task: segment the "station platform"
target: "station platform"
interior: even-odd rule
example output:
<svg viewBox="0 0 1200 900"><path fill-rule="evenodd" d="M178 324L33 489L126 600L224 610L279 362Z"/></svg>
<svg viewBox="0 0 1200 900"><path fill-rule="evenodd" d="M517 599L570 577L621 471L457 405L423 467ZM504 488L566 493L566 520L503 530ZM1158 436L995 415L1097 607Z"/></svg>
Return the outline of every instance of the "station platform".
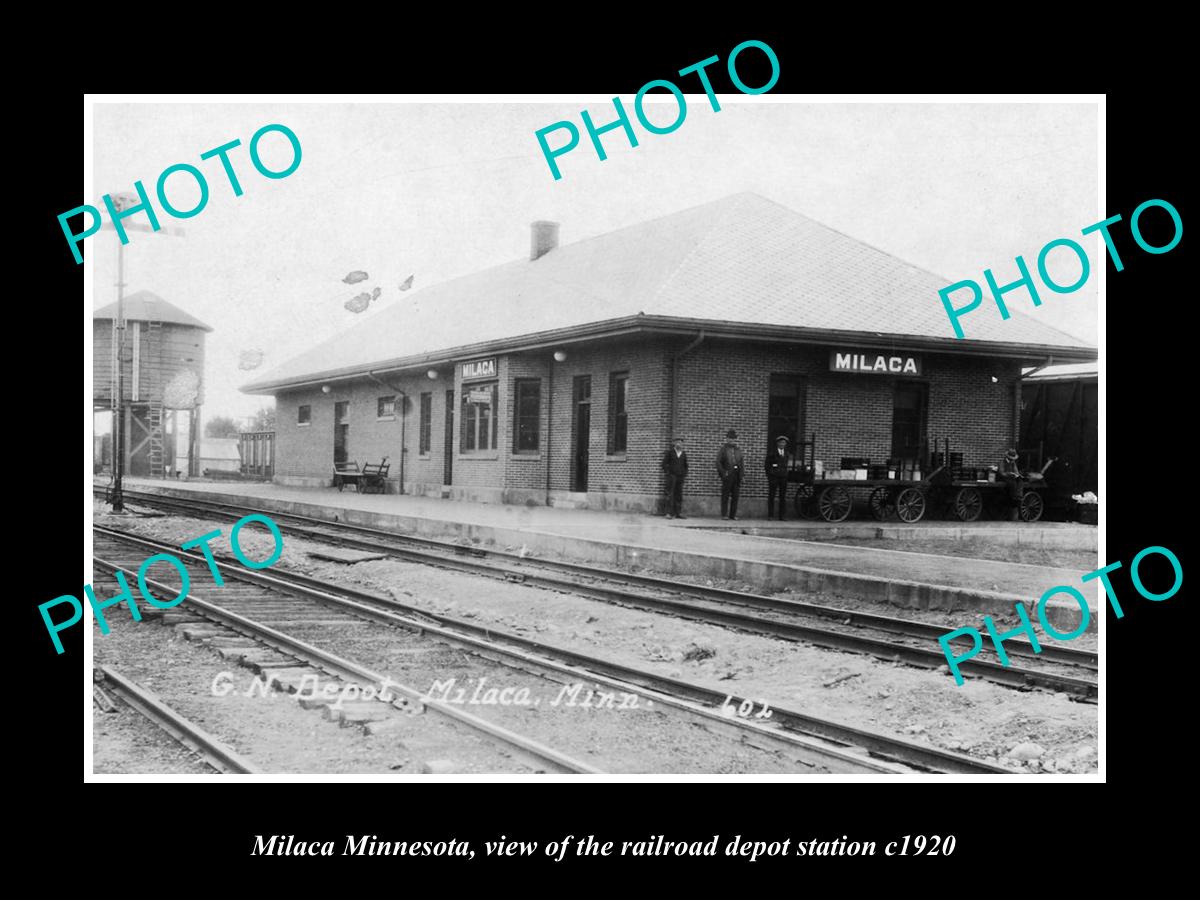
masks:
<svg viewBox="0 0 1200 900"><path fill-rule="evenodd" d="M740 520L736 523L709 519L685 520L687 527L764 537L798 540L835 542L839 539L867 539L902 542L906 540L952 542L984 540L996 545L1096 552L1098 535L1097 528L1074 523L1042 522L1033 524L991 521L980 521L972 523L931 519L912 524L895 521L883 523L871 520L849 520L836 524L796 519L784 521L760 520Z"/></svg>
<svg viewBox="0 0 1200 900"><path fill-rule="evenodd" d="M1033 616L1036 602L1051 586L1068 585L1082 589L1079 570L836 543L836 536L892 538L901 549L906 532L952 540L963 534L991 539L992 534L1045 545L1095 551L1097 528L1063 523L931 522L912 526L854 522L834 526L820 522L750 520L734 523L715 518L676 519L596 510L505 505L391 494L361 494L329 488L297 488L265 483L174 481L127 478L127 489L184 497L201 495L225 502L243 501L258 508L371 526L421 536L524 551L531 555L668 575L691 575L740 583L757 592L791 590L871 600L905 608L956 610L1011 616L1014 602L1023 603ZM1075 602L1056 599L1049 603L1049 621L1061 630L1074 630L1081 615ZM1088 597L1092 614L1089 632L1097 628L1095 597ZM820 540L802 540L806 533Z"/></svg>

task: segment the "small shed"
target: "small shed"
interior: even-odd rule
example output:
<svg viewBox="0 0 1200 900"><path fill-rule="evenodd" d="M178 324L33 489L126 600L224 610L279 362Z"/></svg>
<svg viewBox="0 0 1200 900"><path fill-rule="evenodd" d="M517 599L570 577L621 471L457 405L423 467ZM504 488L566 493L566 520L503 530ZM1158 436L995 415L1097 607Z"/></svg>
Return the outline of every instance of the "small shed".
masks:
<svg viewBox="0 0 1200 900"><path fill-rule="evenodd" d="M199 465L202 475L211 472L239 472L241 465L241 456L239 452L239 438L199 438Z"/></svg>

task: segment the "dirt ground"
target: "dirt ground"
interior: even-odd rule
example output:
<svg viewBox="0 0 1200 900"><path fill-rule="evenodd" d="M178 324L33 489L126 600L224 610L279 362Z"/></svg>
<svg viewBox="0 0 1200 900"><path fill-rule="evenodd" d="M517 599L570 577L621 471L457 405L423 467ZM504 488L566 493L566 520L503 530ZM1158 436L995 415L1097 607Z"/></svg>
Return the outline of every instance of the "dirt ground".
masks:
<svg viewBox="0 0 1200 900"><path fill-rule="evenodd" d="M213 775L217 772L139 713L117 700L115 712L107 713L93 708L93 772L106 774L186 774Z"/></svg>
<svg viewBox="0 0 1200 900"><path fill-rule="evenodd" d="M973 680L958 688L949 675L906 667L868 657L755 636L492 579L391 560L368 561L350 566L308 558L304 541L287 537L279 566L385 593L391 591L403 602L600 657L699 683L732 694L957 751L1022 771L1080 773L1096 771L1098 706L1076 702L1063 695L1035 691L1023 692ZM180 542L217 526L228 532L228 522L200 526L192 519L124 519L120 526ZM247 528L243 545L251 557L267 556L273 543L264 532L257 548Z"/></svg>
<svg viewBox="0 0 1200 900"><path fill-rule="evenodd" d="M453 747L457 772L497 772L495 751L456 725L423 716L410 730L368 735L354 728L344 728L324 717L320 709L304 709L291 693L253 690L254 672L220 657L200 644L185 640L175 629L153 623L118 620L107 637L93 630L96 663L110 666L158 696L171 707L212 734L265 772L312 773L378 773L419 774L429 757L445 755L440 749L422 753L423 747ZM195 758L181 748L177 757L157 739L163 732L147 733L141 725L129 729L109 724L110 715L93 710L94 771L98 773L192 772ZM529 771L526 767L512 762L500 771ZM216 774L205 766L200 771Z"/></svg>

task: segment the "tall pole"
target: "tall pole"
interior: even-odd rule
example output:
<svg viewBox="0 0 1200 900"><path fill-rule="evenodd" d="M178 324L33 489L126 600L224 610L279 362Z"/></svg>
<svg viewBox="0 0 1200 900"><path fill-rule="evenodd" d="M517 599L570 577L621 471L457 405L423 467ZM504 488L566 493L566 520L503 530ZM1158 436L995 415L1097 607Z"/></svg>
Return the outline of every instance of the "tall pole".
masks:
<svg viewBox="0 0 1200 900"><path fill-rule="evenodd" d="M125 343L125 325L123 311L123 244L118 240L117 309L114 325L118 330L117 351L116 408L114 420L114 484L111 497L112 510L116 513L124 512L123 487L124 461L124 430L123 375Z"/></svg>
<svg viewBox="0 0 1200 900"><path fill-rule="evenodd" d="M113 513L124 512L123 484L124 466L124 434L123 371L125 340L125 322L123 308L123 252L124 240L118 235L117 311L114 327L118 329L117 356L116 410L114 424L114 482L111 498ZM122 230L130 230L183 236L183 230L176 228L163 228L156 223L152 226L131 223L122 226ZM139 195L128 192L111 195L113 208L120 212L132 208ZM114 222L103 224L104 229L116 230Z"/></svg>

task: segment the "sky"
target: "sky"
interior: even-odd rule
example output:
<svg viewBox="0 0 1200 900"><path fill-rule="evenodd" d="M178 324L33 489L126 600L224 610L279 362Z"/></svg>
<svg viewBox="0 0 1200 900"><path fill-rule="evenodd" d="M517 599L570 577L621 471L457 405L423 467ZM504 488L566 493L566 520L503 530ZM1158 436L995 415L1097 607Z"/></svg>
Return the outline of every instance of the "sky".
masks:
<svg viewBox="0 0 1200 900"><path fill-rule="evenodd" d="M721 96L717 113L702 94L688 96L685 122L671 134L651 135L633 120L640 146L632 149L620 129L602 135L608 159L598 160L580 120L585 107L598 126L616 117L610 98L545 102L133 103L96 102L94 109L94 196L80 201L99 206L102 193L130 191L139 179L152 197L159 174L170 165L187 162L203 171L211 191L206 208L188 220L171 219L154 200L161 224L185 229L183 236L132 232L125 253L127 291L150 290L213 327L206 339L204 420L217 415L249 416L272 399L242 394L237 387L392 304L412 304L424 287L529 255L530 223L542 218L560 222L562 245L744 191L752 191L947 279L983 281L983 269L993 268L1001 285L1017 278L1017 254L1035 271L1038 251L1052 239L1074 237L1088 252L1093 274L1079 292L1063 295L1042 291L1043 305L1035 309L1022 290L1005 296L1008 304L1093 344L1098 339L1097 269L1105 260L1099 237L1078 232L1113 213L1098 208L1096 104L856 104L797 102L797 98ZM272 122L289 126L303 147L300 165L290 176L272 180L258 174L247 153L252 134ZM116 235L107 229L85 241L94 268L94 308L115 301ZM554 180L534 134L559 120L573 121L582 133L579 147L557 159L563 178ZM235 197L218 159L201 161L200 154L235 139L243 143L229 155L245 194ZM280 171L292 160L286 138L272 132L259 144L264 165ZM173 174L167 183L168 198L180 210L194 206L199 192L189 175ZM1050 256L1050 275L1065 285L1079 277L1078 262L1065 250ZM342 305L357 293L379 286L381 298L357 316ZM668 124L677 112L669 97L665 105L646 103L650 121ZM263 363L254 371L239 369L239 356L260 349ZM366 271L370 280L351 286L341 280L352 270ZM398 290L409 274L415 277L411 291ZM972 315L997 314L990 302Z"/></svg>

